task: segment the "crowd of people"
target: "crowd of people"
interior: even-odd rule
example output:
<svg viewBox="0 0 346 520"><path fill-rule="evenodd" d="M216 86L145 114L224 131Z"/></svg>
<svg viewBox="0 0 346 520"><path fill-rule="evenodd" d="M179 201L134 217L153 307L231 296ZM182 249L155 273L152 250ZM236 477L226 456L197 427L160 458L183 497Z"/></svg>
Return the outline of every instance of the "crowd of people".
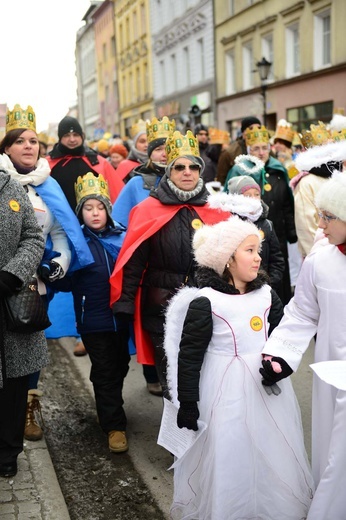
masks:
<svg viewBox="0 0 346 520"><path fill-rule="evenodd" d="M48 312L56 301L76 318L74 355L89 355L97 416L111 452L122 453L129 449L126 410L122 392L132 353L142 366L147 391L163 399L163 414L168 402L176 407L175 425L183 437L197 431L192 447L174 463L174 494L170 514L173 519L204 519L343 520L346 503L342 491L345 483L343 429L346 406L345 392L313 376L312 471L305 451L300 412L290 379L311 341L315 340L315 362L346 361L343 339L345 329L341 313L346 294L342 281L346 259L346 118L333 118L329 125L319 122L298 135L287 121L280 120L273 134L254 116L243 117L238 138L231 142L229 132L200 123L183 132L168 117L139 120L130 128L129 139L106 135L96 143L88 143L78 119L67 115L59 122L57 142L48 149L37 132L34 109L17 106L7 112L5 136L0 144L0 188L2 222L0 280L0 405L3 419L0 424L0 477L13 477L17 472L17 458L23 447L23 438L36 442L44 434L39 418L44 390L39 371L50 362L44 330L24 333L9 330L6 299L19 293L33 275L38 280L38 290ZM292 263L297 262L299 275L292 280ZM60 320L51 310L50 321Z"/></svg>

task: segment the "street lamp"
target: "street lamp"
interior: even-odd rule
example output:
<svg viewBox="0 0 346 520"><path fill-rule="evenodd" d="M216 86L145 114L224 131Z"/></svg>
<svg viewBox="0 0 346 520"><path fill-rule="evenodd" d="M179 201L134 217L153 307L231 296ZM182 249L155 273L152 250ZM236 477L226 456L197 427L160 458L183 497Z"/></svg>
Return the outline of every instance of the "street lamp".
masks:
<svg viewBox="0 0 346 520"><path fill-rule="evenodd" d="M263 99L263 123L265 127L266 125L266 121L267 117L266 110L266 91L267 87L266 83L265 83L268 78L268 77L272 63L268 61L267 61L265 57L263 57L261 61L257 62L256 66L260 76L261 82L261 92Z"/></svg>

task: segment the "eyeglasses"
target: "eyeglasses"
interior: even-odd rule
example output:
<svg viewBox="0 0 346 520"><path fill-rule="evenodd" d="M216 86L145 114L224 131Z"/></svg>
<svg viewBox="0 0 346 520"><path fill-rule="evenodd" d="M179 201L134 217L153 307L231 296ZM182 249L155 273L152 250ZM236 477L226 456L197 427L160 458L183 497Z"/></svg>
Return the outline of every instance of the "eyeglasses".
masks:
<svg viewBox="0 0 346 520"><path fill-rule="evenodd" d="M198 171L200 170L200 166L196 164L192 164L187 166L180 164L176 165L174 165L173 168L174 169L177 171L181 172L185 171L186 168L188 168L192 171Z"/></svg>
<svg viewBox="0 0 346 520"><path fill-rule="evenodd" d="M335 216L331 215L327 215L321 212L318 212L318 216L320 220L321 219L326 223L328 224L329 223L332 221L337 220L339 220L339 218Z"/></svg>

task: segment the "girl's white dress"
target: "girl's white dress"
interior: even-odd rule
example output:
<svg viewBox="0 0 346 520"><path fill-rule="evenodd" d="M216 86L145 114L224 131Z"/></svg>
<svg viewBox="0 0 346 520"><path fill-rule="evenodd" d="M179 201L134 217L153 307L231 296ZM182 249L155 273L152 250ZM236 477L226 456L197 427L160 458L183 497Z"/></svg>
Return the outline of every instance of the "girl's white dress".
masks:
<svg viewBox="0 0 346 520"><path fill-rule="evenodd" d="M168 364L168 380L173 402L178 405L177 396L177 359L180 339L187 308L192 298L206 296L211 302L213 325L213 334L204 358L200 378L200 400L198 404L201 419L209 425L207 429L184 457L176 462L174 473L174 496L170 517L175 519L214 520L300 520L306 518L313 492L313 482L304 446L300 412L290 379L279 382L282 392L279 396L267 395L262 385L259 370L262 358L261 352L268 335L268 315L271 304L271 289L265 285L261 289L242 295L223 294L211 288L195 289L182 289L173 299L167 313L165 347Z"/></svg>

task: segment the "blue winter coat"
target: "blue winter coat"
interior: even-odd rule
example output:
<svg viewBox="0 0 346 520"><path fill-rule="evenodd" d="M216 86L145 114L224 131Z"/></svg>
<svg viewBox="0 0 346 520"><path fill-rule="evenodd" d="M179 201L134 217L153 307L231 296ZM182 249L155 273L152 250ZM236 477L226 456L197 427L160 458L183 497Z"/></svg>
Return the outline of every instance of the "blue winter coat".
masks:
<svg viewBox="0 0 346 520"><path fill-rule="evenodd" d="M111 275L125 235L125 227L108 227L104 232L96 233L84 226L83 231L86 240L95 261L93 264L77 271L54 283L55 287L59 290L67 292L72 291L73 297L77 328L78 334L115 331L116 325L110 305L110 288L109 279Z"/></svg>

